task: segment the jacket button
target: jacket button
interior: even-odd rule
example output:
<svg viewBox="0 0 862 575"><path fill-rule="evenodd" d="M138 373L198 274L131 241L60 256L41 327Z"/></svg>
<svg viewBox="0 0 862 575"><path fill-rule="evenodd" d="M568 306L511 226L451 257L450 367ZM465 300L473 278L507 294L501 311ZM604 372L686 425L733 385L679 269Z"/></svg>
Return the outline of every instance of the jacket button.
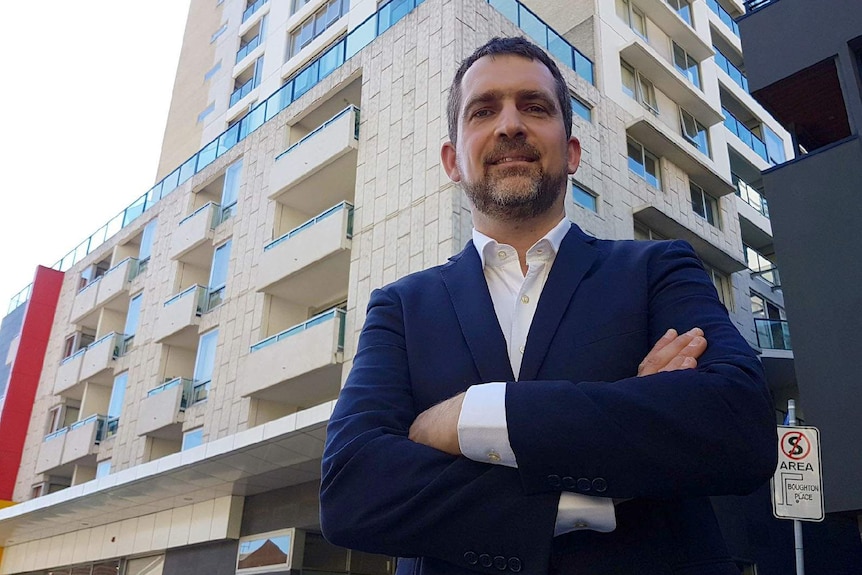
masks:
<svg viewBox="0 0 862 575"><path fill-rule="evenodd" d="M522 565L520 559L516 557L513 557L508 560L508 567L511 572L516 573L520 572L522 569Z"/></svg>
<svg viewBox="0 0 862 575"><path fill-rule="evenodd" d="M475 552L469 551L464 554L464 559L469 565L473 565L477 564L478 560L478 556Z"/></svg>
<svg viewBox="0 0 862 575"><path fill-rule="evenodd" d="M552 487L557 488L561 486L561 480L560 476L556 475L549 475L547 478L548 484Z"/></svg>
<svg viewBox="0 0 862 575"><path fill-rule="evenodd" d="M501 556L495 556L493 559L493 563L495 568L502 571L507 569L507 562L505 557Z"/></svg>
<svg viewBox="0 0 862 575"><path fill-rule="evenodd" d="M575 482L574 478L567 476L562 478L562 481L563 487L567 489L571 489L575 488Z"/></svg>
<svg viewBox="0 0 862 575"><path fill-rule="evenodd" d="M607 483L604 478L598 477L600 478L595 478L592 482L592 489L597 492L602 493L607 490Z"/></svg>
<svg viewBox="0 0 862 575"><path fill-rule="evenodd" d="M579 478L577 481L577 490L583 492L590 492L592 484L590 480L586 478Z"/></svg>
<svg viewBox="0 0 862 575"><path fill-rule="evenodd" d="M479 555L479 563L484 567L488 568L492 566L493 562L493 561L490 555L486 554L483 554Z"/></svg>

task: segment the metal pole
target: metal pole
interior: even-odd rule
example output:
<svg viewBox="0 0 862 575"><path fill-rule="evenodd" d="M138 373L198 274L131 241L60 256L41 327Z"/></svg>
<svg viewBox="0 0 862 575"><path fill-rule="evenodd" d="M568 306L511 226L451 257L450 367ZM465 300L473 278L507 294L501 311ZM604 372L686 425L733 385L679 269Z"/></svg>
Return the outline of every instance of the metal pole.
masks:
<svg viewBox="0 0 862 575"><path fill-rule="evenodd" d="M804 575L805 571L804 566L804 555L802 531L802 522L799 520L793 520L796 569L796 575ZM798 425L795 411L795 400L789 398L788 403L788 424L792 426Z"/></svg>

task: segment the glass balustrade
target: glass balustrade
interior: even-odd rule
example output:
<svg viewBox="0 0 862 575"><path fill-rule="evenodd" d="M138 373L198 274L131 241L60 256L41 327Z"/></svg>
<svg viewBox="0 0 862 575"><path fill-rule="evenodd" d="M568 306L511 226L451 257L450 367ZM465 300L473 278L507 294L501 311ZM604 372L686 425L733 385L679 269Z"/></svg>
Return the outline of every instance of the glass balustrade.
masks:
<svg viewBox="0 0 862 575"><path fill-rule="evenodd" d="M333 319L339 321L339 330L338 349L343 350L345 329L344 328L344 320L347 312L341 308L334 308L315 316L304 322L296 325L263 340L251 346L250 351L255 352L275 343L300 333L312 327Z"/></svg>
<svg viewBox="0 0 862 575"><path fill-rule="evenodd" d="M246 8L242 16L242 23L246 22L249 18L268 2L268 0L258 0Z"/></svg>
<svg viewBox="0 0 862 575"><path fill-rule="evenodd" d="M742 72L715 47L715 60L717 65L729 75L731 79L745 91L749 93L748 80L744 73Z"/></svg>
<svg viewBox="0 0 862 575"><path fill-rule="evenodd" d="M737 23L727 10L720 5L717 0L707 0L707 4L714 13L719 16L720 20L738 37L740 36L739 28Z"/></svg>
<svg viewBox="0 0 862 575"><path fill-rule="evenodd" d="M768 157L765 143L747 127L725 108L722 108L725 118L724 125L745 144L764 160L771 163Z"/></svg>
<svg viewBox="0 0 862 575"><path fill-rule="evenodd" d="M344 201L309 220L300 225L265 245L263 249L267 251L302 232L321 221L331 216L344 210L348 210L348 224L347 237L352 239L352 227L354 208L351 203Z"/></svg>
<svg viewBox="0 0 862 575"><path fill-rule="evenodd" d="M778 319L754 318L758 344L762 349L792 350L789 328L787 320Z"/></svg>

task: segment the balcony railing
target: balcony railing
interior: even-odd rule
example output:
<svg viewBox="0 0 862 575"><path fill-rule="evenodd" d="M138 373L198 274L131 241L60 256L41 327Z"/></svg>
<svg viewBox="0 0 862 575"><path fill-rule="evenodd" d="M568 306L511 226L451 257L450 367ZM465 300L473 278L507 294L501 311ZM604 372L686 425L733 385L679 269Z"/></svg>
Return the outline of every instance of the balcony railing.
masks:
<svg viewBox="0 0 862 575"><path fill-rule="evenodd" d="M257 12L260 8L266 4L268 0L258 0L251 5L247 7L242 16L242 23L246 22L253 14Z"/></svg>
<svg viewBox="0 0 862 575"><path fill-rule="evenodd" d="M207 287L195 284L166 300L163 305L165 308L169 306L183 298L189 296L192 292L196 292L195 298L197 302L197 314L199 315L207 311L206 306L208 298L208 291Z"/></svg>
<svg viewBox="0 0 862 575"><path fill-rule="evenodd" d="M594 65L590 60L565 40L548 25L525 6L516 0L487 0L489 4L520 28L543 48L556 57L588 82L594 85Z"/></svg>
<svg viewBox="0 0 862 575"><path fill-rule="evenodd" d="M105 437L107 417L103 415L94 414L82 420L78 421L45 436L43 441L48 441L55 438L94 422L97 422L96 443L100 442Z"/></svg>
<svg viewBox="0 0 862 575"><path fill-rule="evenodd" d="M748 204L765 217L769 219L769 212L766 198L759 192L734 173L732 173L732 178L735 188L736 195L743 199Z"/></svg>
<svg viewBox="0 0 862 575"><path fill-rule="evenodd" d="M778 268L775 264L766 258L753 248L747 245L743 244L745 261L753 277L759 277L774 289L780 288L781 286Z"/></svg>
<svg viewBox="0 0 862 575"><path fill-rule="evenodd" d="M386 3L342 39L287 80L284 85L178 167L72 250L51 267L60 271L66 271L177 188L278 114L381 34L421 4L424 0L395 0ZM495 8L520 25L522 13L524 26L534 27L540 42L544 29L545 47L593 85L593 63L515 0L486 0ZM11 300L9 313L28 300L30 290L29 285ZM260 0L248 9L256 10L265 3ZM397 9L392 9L397 2Z"/></svg>
<svg viewBox="0 0 862 575"><path fill-rule="evenodd" d="M244 58L251 52L259 46L261 42L261 35L259 34L253 38L246 44L239 49L236 54L236 58L235 62L238 63Z"/></svg>
<svg viewBox="0 0 862 575"><path fill-rule="evenodd" d="M351 203L344 201L309 220L272 241L264 246L264 251L270 250L288 239L293 237L319 222L345 209L348 209L348 214L347 237L352 239L354 206Z"/></svg>
<svg viewBox="0 0 862 575"><path fill-rule="evenodd" d="M281 332L263 340L251 346L250 351L253 353L277 342L302 332L310 328L329 320L335 319L340 322L338 340L338 349L343 351L345 330L345 321L346 311L341 308L334 308L315 316L304 322L289 328Z"/></svg>
<svg viewBox="0 0 862 575"><path fill-rule="evenodd" d="M182 396L180 404L180 410L183 411L195 401L191 401L195 396L194 392L195 388L195 380L179 377L170 380L163 384L152 389L147 392L147 397L151 397L169 389L182 385Z"/></svg>
<svg viewBox="0 0 862 575"><path fill-rule="evenodd" d="M726 108L722 108L725 118L724 125L758 155L764 160L769 162L765 143L731 113Z"/></svg>
<svg viewBox="0 0 862 575"><path fill-rule="evenodd" d="M779 0L744 0L744 6L747 13L761 8L778 1Z"/></svg>
<svg viewBox="0 0 862 575"><path fill-rule="evenodd" d="M738 25L732 16L719 4L717 0L707 0L707 4L712 11L719 16L720 20L727 25L734 34L738 37L740 36L739 28Z"/></svg>
<svg viewBox="0 0 862 575"><path fill-rule="evenodd" d="M759 318L754 318L758 344L763 349L792 350L789 328L787 320Z"/></svg>
<svg viewBox="0 0 862 575"><path fill-rule="evenodd" d="M335 122L344 115L352 111L356 112L355 116L354 139L359 140L360 110L357 106L350 105L322 124L290 146L276 157L277 160L286 155L319 133L327 127Z"/></svg>
<svg viewBox="0 0 862 575"><path fill-rule="evenodd" d="M747 92L749 92L748 81L744 73L741 71L716 48L714 46L715 52L715 61L717 65L729 75L734 82L738 84L741 88Z"/></svg>
<svg viewBox="0 0 862 575"><path fill-rule="evenodd" d="M254 77L238 88L236 88L230 97L229 107L232 107L242 99L250 93L254 86Z"/></svg>

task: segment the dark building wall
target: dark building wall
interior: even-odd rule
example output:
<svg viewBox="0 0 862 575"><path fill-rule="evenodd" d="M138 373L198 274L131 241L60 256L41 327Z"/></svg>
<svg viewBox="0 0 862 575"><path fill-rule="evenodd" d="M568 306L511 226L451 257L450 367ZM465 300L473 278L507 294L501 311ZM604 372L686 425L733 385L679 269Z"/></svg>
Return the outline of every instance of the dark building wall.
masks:
<svg viewBox="0 0 862 575"><path fill-rule="evenodd" d="M757 91L821 61L838 56L838 71L845 97L845 103L853 133L857 133L862 120L862 101L860 97L859 74L855 59L847 43L862 34L862 3L858 0L819 0L813 3L809 0L779 0L743 17L739 21L745 64L750 89L757 97Z"/></svg>
<svg viewBox="0 0 862 575"><path fill-rule="evenodd" d="M236 571L238 544L237 540L227 540L176 549L166 550L163 575L234 575Z"/></svg>
<svg viewBox="0 0 862 575"><path fill-rule="evenodd" d="M807 423L820 428L826 511L862 510L862 459L859 446L862 408L862 390L859 373L859 360L862 356L862 242L859 230L862 212L862 142L855 137L765 172L763 180L769 197L776 252L779 258L794 351L801 405Z"/></svg>
<svg viewBox="0 0 862 575"><path fill-rule="evenodd" d="M315 531L319 530L319 481L274 490L269 492L247 497L244 504L241 528L241 536L246 536L293 527L308 529Z"/></svg>

